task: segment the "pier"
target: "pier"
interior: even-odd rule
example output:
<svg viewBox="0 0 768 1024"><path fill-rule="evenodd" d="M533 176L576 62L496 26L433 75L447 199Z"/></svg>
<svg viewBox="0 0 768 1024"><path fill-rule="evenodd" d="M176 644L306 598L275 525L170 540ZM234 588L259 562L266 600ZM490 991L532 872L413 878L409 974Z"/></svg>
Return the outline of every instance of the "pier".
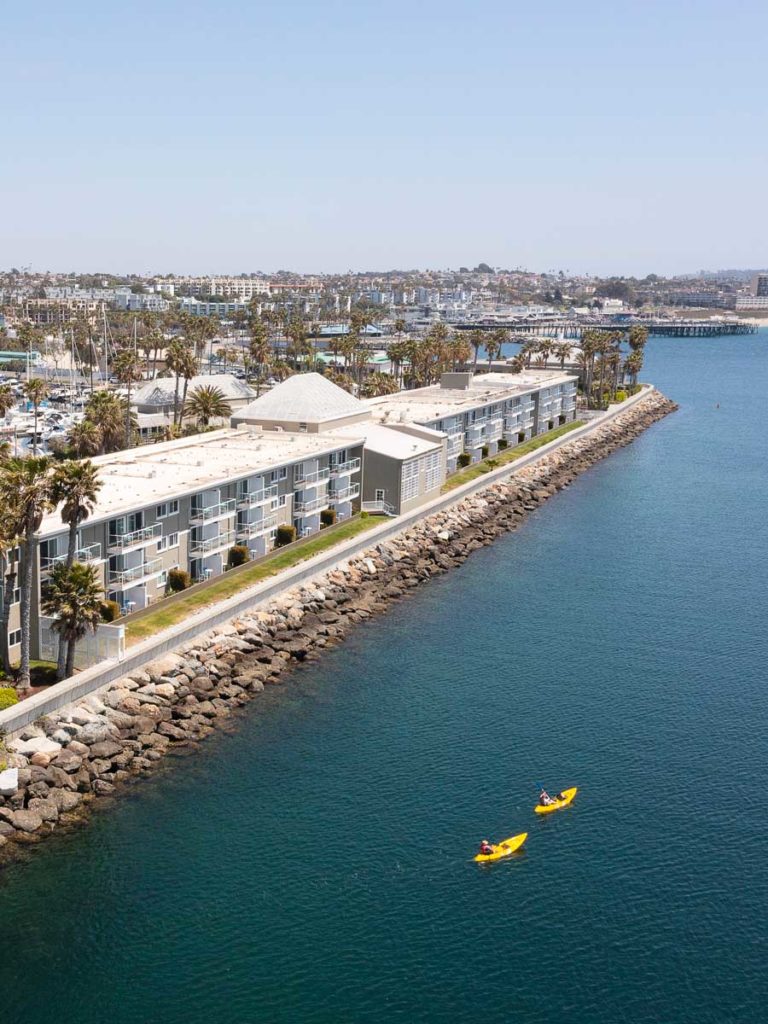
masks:
<svg viewBox="0 0 768 1024"><path fill-rule="evenodd" d="M566 319L551 317L533 320L515 318L474 321L461 321L451 324L456 330L463 331L475 330L488 331L502 329L511 332L510 341L524 341L532 336L555 337L564 340L579 339L585 330L616 332L627 332L631 326L644 326L651 335L663 335L677 337L711 337L754 334L758 331L755 325L739 320L687 320L645 319L636 317L608 321L602 318L588 319Z"/></svg>

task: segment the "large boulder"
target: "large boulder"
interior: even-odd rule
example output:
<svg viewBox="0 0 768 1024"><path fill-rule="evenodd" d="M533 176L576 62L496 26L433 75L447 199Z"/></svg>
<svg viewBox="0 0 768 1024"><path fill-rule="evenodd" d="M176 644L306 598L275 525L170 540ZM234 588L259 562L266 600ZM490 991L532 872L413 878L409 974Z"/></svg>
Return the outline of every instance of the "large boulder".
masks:
<svg viewBox="0 0 768 1024"><path fill-rule="evenodd" d="M43 821L42 816L33 810L17 810L13 812L11 824L19 831L26 833L31 833L36 831L42 827Z"/></svg>
<svg viewBox="0 0 768 1024"><path fill-rule="evenodd" d="M67 813L75 809L81 802L82 798L79 793L62 789L56 789L51 792L49 799L57 806L59 814Z"/></svg>
<svg viewBox="0 0 768 1024"><path fill-rule="evenodd" d="M117 727L103 718L98 719L84 726L78 738L84 744L91 746L94 744L104 742L111 739Z"/></svg>
<svg viewBox="0 0 768 1024"><path fill-rule="evenodd" d="M54 822L58 820L59 812L56 802L51 798L41 799L36 798L29 801L28 810L40 816L43 821Z"/></svg>
<svg viewBox="0 0 768 1024"><path fill-rule="evenodd" d="M53 762L54 766L70 774L75 773L81 768L83 761L82 756L68 747L59 754ZM89 748L85 748L87 753Z"/></svg>
<svg viewBox="0 0 768 1024"><path fill-rule="evenodd" d="M29 739L19 739L14 741L10 746L15 752L30 756L38 752L48 754L56 754L62 749L62 745L44 736L35 736Z"/></svg>

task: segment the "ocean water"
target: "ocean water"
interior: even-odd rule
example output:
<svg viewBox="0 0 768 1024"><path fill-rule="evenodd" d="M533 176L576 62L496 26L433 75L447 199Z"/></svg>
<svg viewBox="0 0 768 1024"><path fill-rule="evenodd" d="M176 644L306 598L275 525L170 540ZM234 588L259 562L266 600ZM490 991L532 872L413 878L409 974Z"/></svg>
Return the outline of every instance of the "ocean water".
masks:
<svg viewBox="0 0 768 1024"><path fill-rule="evenodd" d="M150 1024L287 1024L524 1023L537 1024L753 1024L767 1019L768 803L766 799L768 483L764 418L768 388L767 334L750 338L649 341L646 375L680 403L682 408L554 497L520 529L355 632L348 642L244 710L233 727L145 783L85 829L48 845L0 877L0 1019L5 1024ZM470 862L480 838L497 840L527 830L524 852L490 867ZM574 806L541 821L532 812L538 786L580 786Z"/></svg>

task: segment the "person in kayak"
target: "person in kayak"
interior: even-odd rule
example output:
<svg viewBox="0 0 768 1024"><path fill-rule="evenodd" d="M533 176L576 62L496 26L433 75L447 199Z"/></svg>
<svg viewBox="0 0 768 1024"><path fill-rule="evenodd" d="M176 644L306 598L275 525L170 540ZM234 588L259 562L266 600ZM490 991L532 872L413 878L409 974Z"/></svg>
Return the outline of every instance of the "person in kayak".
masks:
<svg viewBox="0 0 768 1024"><path fill-rule="evenodd" d="M547 790L542 789L539 798L539 802L541 806L548 806L556 802L556 798L554 799L545 791Z"/></svg>
<svg viewBox="0 0 768 1024"><path fill-rule="evenodd" d="M493 847L487 839L482 840L480 845L479 852L482 855L491 855L494 851Z"/></svg>

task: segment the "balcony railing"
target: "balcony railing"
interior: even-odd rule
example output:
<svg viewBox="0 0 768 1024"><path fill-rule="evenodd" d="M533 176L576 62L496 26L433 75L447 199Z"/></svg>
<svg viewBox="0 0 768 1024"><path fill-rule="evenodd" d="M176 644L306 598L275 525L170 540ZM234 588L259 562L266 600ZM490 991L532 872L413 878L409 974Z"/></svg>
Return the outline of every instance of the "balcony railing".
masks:
<svg viewBox="0 0 768 1024"><path fill-rule="evenodd" d="M318 483L329 479L330 475L330 468L323 468L311 473L307 473L300 478L294 478L294 487L297 489L302 489L316 485Z"/></svg>
<svg viewBox="0 0 768 1024"><path fill-rule="evenodd" d="M97 543L83 548L77 549L75 553L75 562L87 563L99 560L101 557L101 544ZM41 559L41 572L48 572L56 565L66 562L67 552L55 556Z"/></svg>
<svg viewBox="0 0 768 1024"><path fill-rule="evenodd" d="M235 543L236 536L234 531L227 531L213 537L196 540L191 540L189 546L189 553L192 555L202 555L211 553L228 547Z"/></svg>
<svg viewBox="0 0 768 1024"><path fill-rule="evenodd" d="M329 495L326 494L320 497L308 501L298 502L294 502L294 511L297 516L306 516L322 510L328 507L330 503Z"/></svg>
<svg viewBox="0 0 768 1024"><path fill-rule="evenodd" d="M486 429L486 435L489 440L494 440L499 437L500 437L503 429L503 419L499 417L491 419L487 422Z"/></svg>
<svg viewBox="0 0 768 1024"><path fill-rule="evenodd" d="M379 499L379 500L361 502L361 510L370 513L381 513L392 516L395 511L394 506L383 500Z"/></svg>
<svg viewBox="0 0 768 1024"><path fill-rule="evenodd" d="M465 432L466 443L471 446L476 446L482 442L482 431L484 424L476 424L467 428Z"/></svg>
<svg viewBox="0 0 768 1024"><path fill-rule="evenodd" d="M358 471L361 465L361 458L353 458L330 466L330 475L335 476L344 475Z"/></svg>
<svg viewBox="0 0 768 1024"><path fill-rule="evenodd" d="M123 587L127 585L136 583L162 571L163 564L161 559L153 559L136 566L120 570L110 570L108 574L108 585L114 587Z"/></svg>
<svg viewBox="0 0 768 1024"><path fill-rule="evenodd" d="M190 516L190 523L192 524L211 521L232 515L235 513L237 505L236 499L230 499L226 501L202 508L192 508Z"/></svg>
<svg viewBox="0 0 768 1024"><path fill-rule="evenodd" d="M331 503L346 501L352 500L360 495L360 484L354 484L343 488L339 488L329 492L328 498Z"/></svg>
<svg viewBox="0 0 768 1024"><path fill-rule="evenodd" d="M278 497L278 485L271 486L243 494L238 497L238 506L242 508L245 507L254 507Z"/></svg>
<svg viewBox="0 0 768 1024"><path fill-rule="evenodd" d="M269 515L255 522L243 524L238 524L236 532L239 537L248 538L262 535L277 527L278 519L277 515Z"/></svg>
<svg viewBox="0 0 768 1024"><path fill-rule="evenodd" d="M118 550L124 550L131 547L138 546L145 546L162 535L162 524L158 523L152 526L144 527L127 533L117 534L110 534L108 548Z"/></svg>

